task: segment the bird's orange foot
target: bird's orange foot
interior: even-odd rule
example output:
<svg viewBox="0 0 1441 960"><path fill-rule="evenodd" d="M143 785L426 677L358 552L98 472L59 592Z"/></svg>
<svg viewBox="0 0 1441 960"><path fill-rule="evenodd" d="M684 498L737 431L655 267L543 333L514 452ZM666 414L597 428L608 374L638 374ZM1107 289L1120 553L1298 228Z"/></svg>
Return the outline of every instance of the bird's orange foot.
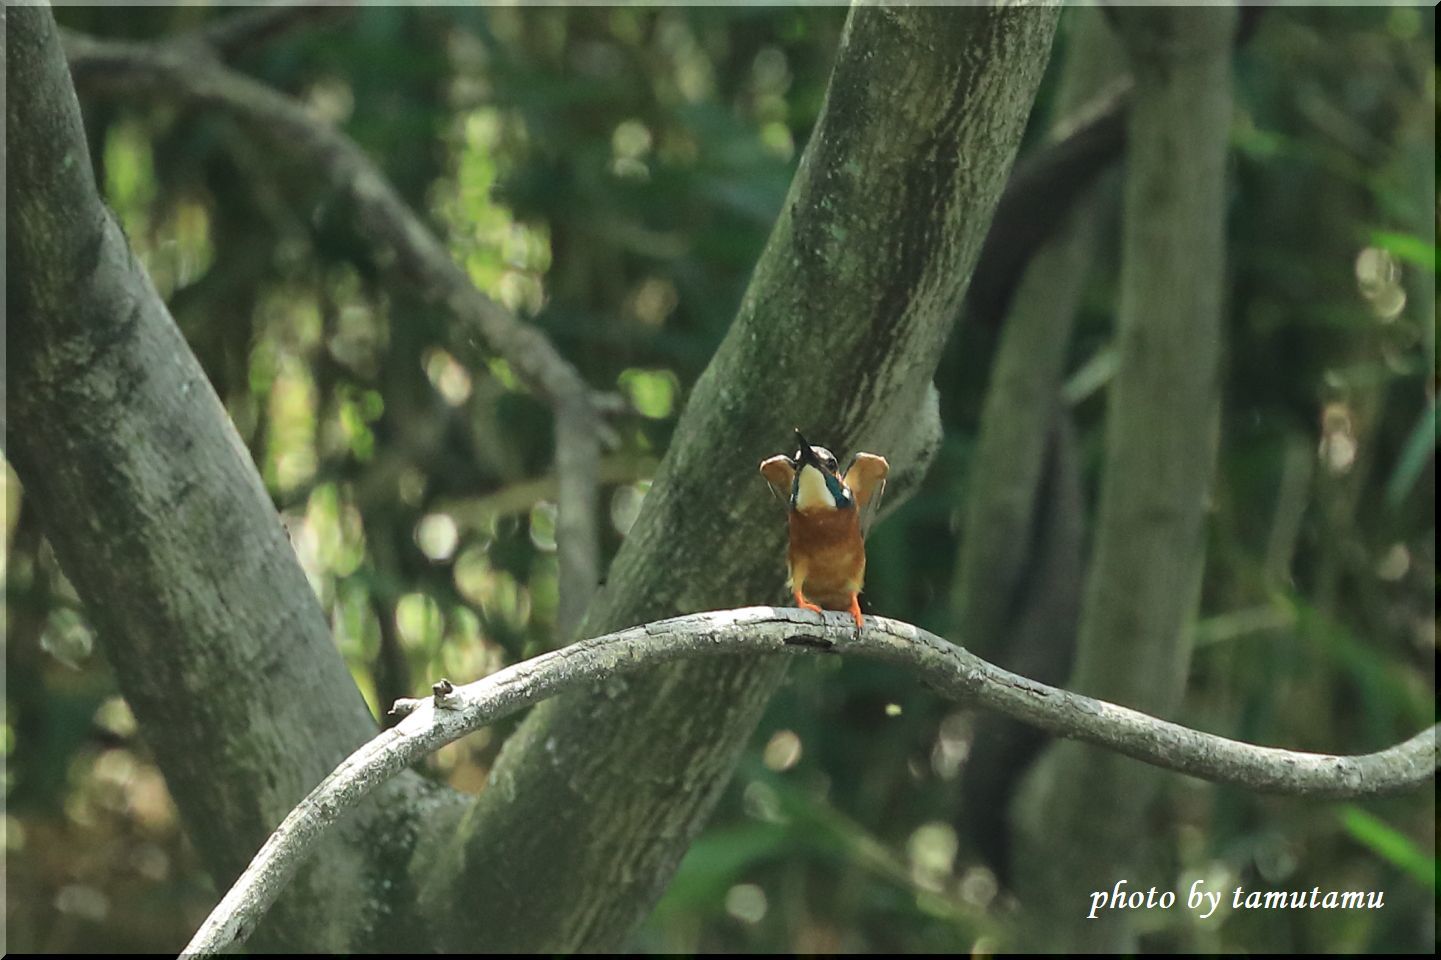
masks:
<svg viewBox="0 0 1441 960"><path fill-rule="evenodd" d="M821 607L806 600L799 590L794 590L794 597L798 607L811 611L819 613L823 613Z"/></svg>
<svg viewBox="0 0 1441 960"><path fill-rule="evenodd" d="M856 624L858 632L864 628L863 617L858 602L858 595L853 594L851 600L849 611L853 618Z"/></svg>

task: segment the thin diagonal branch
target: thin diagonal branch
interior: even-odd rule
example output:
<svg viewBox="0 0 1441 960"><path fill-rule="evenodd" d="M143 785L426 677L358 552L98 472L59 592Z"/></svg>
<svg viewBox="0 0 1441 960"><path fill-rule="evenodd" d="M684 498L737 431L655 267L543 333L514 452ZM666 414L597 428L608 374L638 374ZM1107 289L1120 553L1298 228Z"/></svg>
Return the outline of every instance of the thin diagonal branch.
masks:
<svg viewBox="0 0 1441 960"><path fill-rule="evenodd" d="M460 688L441 681L433 700L397 701L395 712L409 711L403 720L351 755L287 816L186 947L185 954L211 954L245 939L326 829L374 788L428 754L476 729L561 693L587 689L595 683L683 659L723 654L838 653L883 660L912 670L924 684L951 700L974 702L1041 727L1058 736L1088 741L1167 769L1260 791L1320 798L1359 797L1395 792L1428 783L1437 767L1437 726L1383 751L1360 756L1321 755L1257 746L1190 729L1122 707L1041 684L1001 669L927 631L899 621L871 616L858 634L845 616L763 606L690 615L646 624L577 643L518 664Z"/></svg>
<svg viewBox="0 0 1441 960"><path fill-rule="evenodd" d="M319 172L332 190L351 201L359 233L372 247L373 259L425 297L442 304L510 365L520 379L550 406L556 419L555 467L559 477L558 516L561 609L559 635L568 640L594 592L599 576L598 496L600 448L607 431L586 382L539 329L520 320L477 289L440 240L400 196L375 163L345 133L310 114L301 104L197 51L193 44L143 44L102 41L72 33L62 34L77 90L86 95L130 95L155 96L222 110L282 155Z"/></svg>

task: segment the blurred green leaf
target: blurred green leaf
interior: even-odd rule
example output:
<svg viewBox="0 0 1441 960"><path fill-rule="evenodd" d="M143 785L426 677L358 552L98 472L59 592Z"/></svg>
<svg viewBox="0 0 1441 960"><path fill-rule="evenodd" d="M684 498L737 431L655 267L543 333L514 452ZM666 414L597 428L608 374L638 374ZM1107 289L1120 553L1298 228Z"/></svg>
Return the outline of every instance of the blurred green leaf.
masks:
<svg viewBox="0 0 1441 960"><path fill-rule="evenodd" d="M1437 441L1437 405L1433 396L1412 431L1386 487L1386 503L1393 508L1401 506L1434 454Z"/></svg>
<svg viewBox="0 0 1441 960"><path fill-rule="evenodd" d="M643 416L653 419L666 419L673 414L679 389L679 382L674 373L668 370L657 371L630 369L620 375L619 384L633 407Z"/></svg>
<svg viewBox="0 0 1441 960"><path fill-rule="evenodd" d="M657 915L672 911L679 912L720 907L727 890L742 879L748 869L763 862L778 858L795 844L787 825L764 822L751 822L708 830L693 843L683 860L676 876L656 909Z"/></svg>
<svg viewBox="0 0 1441 960"><path fill-rule="evenodd" d="M1418 265L1435 272L1438 261L1436 244L1412 235L1389 231L1373 231L1370 236L1371 243L1389 252L1398 258Z"/></svg>
<svg viewBox="0 0 1441 960"><path fill-rule="evenodd" d="M1347 804L1340 811L1340 818L1347 833L1378 856L1407 873L1411 878L1429 888L1434 894L1437 890L1437 857L1423 850L1407 836L1359 807Z"/></svg>

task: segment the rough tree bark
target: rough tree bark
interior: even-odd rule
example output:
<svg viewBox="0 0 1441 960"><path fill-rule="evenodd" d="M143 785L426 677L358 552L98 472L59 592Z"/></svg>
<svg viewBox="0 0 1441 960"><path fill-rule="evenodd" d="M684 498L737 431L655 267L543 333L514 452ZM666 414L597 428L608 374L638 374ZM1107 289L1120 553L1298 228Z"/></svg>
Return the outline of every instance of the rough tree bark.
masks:
<svg viewBox="0 0 1441 960"><path fill-rule="evenodd" d="M125 695L209 870L223 889L282 817L341 758L374 734L376 726L331 641L328 626L238 434L96 189L75 96L49 11L41 7L7 10L7 307L11 338L6 448L67 575L83 598ZM361 933L393 909L385 885L401 890L402 847L430 789L415 775L399 778L362 808L286 895L258 945L311 951L340 950L364 942Z"/></svg>
<svg viewBox="0 0 1441 960"><path fill-rule="evenodd" d="M696 387L641 514L585 623L585 636L677 614L782 599L784 526L754 469L759 460L784 448L794 425L837 450L877 450L914 481L935 440L931 377L1005 178L1047 58L1056 9L856 8L847 25L821 118L729 335ZM454 837L435 852L429 890L438 914L451 922L452 948L483 941L497 950L569 950L614 947L649 909L708 812L786 665L775 658L721 658L605 683L598 695L563 697L540 706L504 748L490 786ZM448 897L457 882L473 898L459 917Z"/></svg>
<svg viewBox="0 0 1441 960"><path fill-rule="evenodd" d="M1129 120L1118 341L1120 367L1109 396L1105 463L1094 558L1088 575L1072 690L1165 717L1179 706L1189 659L1188 624L1194 614L1204 554L1203 520L1216 449L1224 249L1225 167L1231 106L1230 53L1237 12L1224 8L1120 9L1113 13L1135 77L1135 91ZM1021 892L1033 921L1025 926L1037 947L1112 951L1132 948L1124 911L1086 920L1088 893L1133 875L1145 831L1137 829L1155 793L1155 772L1128 759L1065 743L1047 752L1021 810L1018 867Z"/></svg>

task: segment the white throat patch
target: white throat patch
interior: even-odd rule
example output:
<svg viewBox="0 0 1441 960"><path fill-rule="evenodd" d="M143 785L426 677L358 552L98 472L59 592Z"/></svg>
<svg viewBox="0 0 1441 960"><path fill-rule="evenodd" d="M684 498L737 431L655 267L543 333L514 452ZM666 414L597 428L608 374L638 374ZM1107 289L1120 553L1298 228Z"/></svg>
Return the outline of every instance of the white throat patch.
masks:
<svg viewBox="0 0 1441 960"><path fill-rule="evenodd" d="M796 508L802 510L820 508L835 509L837 504L827 485L825 477L816 467L806 464L800 467L797 480Z"/></svg>

